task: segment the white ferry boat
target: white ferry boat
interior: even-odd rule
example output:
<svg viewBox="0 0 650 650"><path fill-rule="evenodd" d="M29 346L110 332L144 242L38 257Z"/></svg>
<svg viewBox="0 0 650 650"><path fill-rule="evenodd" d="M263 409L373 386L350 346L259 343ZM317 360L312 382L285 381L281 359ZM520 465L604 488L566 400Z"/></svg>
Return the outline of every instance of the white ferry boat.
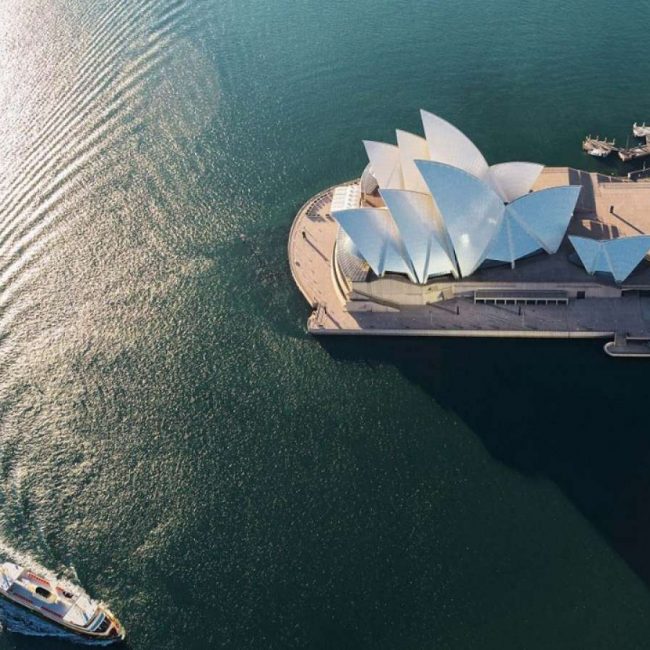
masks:
<svg viewBox="0 0 650 650"><path fill-rule="evenodd" d="M7 562L0 564L0 596L40 619L54 624L57 629L69 632L85 642L96 642L102 645L123 640L125 636L124 628L107 607L91 598L81 590L74 590L39 575L14 563Z"/></svg>

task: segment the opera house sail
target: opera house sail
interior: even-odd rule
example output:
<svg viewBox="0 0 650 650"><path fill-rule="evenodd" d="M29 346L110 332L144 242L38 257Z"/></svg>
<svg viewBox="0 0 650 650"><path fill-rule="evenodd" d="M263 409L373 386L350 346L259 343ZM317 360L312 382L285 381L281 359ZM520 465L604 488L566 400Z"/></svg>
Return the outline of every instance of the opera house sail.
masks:
<svg viewBox="0 0 650 650"><path fill-rule="evenodd" d="M378 278L388 272L405 273L416 282L424 284L433 276L450 274L468 277L487 260L507 262L514 266L516 260L542 250L552 254L556 252L564 236L578 198L580 187L559 187L528 194L544 168L540 164L525 162L510 162L490 166L476 146L454 126L434 115L423 111L421 115L426 138L397 130L397 145L368 141L364 142L370 165L367 171L375 181L384 207L365 208L332 212Z"/></svg>
<svg viewBox="0 0 650 650"><path fill-rule="evenodd" d="M360 179L329 189L304 208L302 238L294 238L300 213L291 232L290 251L293 278L315 308L309 328L316 333L403 333L407 328L427 335L582 336L611 336L622 324L607 321L599 317L611 301L634 295L641 301L650 295L650 183L630 183L568 168L547 168L535 162L502 162L490 165L476 145L456 127L432 113L421 111L422 136L397 129L395 144L364 140L368 163ZM650 324L630 318L625 322L629 329L650 335ZM313 269L309 275L307 258L322 269L322 285L308 289L319 275ZM621 205L625 215L619 215L613 203ZM304 265L297 257L299 249L305 257ZM325 253L317 246L325 238Z"/></svg>

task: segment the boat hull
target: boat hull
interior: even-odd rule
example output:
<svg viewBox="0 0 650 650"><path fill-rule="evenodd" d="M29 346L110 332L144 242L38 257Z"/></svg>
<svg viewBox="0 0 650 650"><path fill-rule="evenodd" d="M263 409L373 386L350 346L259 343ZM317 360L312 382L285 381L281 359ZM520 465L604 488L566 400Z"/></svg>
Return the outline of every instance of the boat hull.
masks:
<svg viewBox="0 0 650 650"><path fill-rule="evenodd" d="M124 630L120 624L121 634L114 636L101 635L86 631L57 620L36 609L21 603L0 589L0 618L9 630L17 633L35 636L51 636L65 639L86 645L109 645L123 641L125 637Z"/></svg>

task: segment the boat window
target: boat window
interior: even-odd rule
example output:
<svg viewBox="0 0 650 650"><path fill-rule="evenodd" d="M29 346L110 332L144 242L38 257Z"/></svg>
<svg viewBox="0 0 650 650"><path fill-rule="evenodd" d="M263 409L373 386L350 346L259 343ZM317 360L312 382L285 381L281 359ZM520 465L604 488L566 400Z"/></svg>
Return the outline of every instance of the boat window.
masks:
<svg viewBox="0 0 650 650"><path fill-rule="evenodd" d="M35 589L35 593L41 597L47 599L51 598L51 592L44 588L38 585Z"/></svg>
<svg viewBox="0 0 650 650"><path fill-rule="evenodd" d="M107 630L111 623L110 619L107 618L109 617L105 617L97 628L96 628L95 632L99 633L103 633Z"/></svg>

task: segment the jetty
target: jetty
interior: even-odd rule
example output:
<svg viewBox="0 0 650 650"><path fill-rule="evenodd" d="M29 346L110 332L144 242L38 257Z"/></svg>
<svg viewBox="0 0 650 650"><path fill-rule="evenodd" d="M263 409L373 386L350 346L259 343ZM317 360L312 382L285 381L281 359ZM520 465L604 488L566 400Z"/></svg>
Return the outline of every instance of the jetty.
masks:
<svg viewBox="0 0 650 650"><path fill-rule="evenodd" d="M629 162L647 157L650 157L650 126L644 123L640 125L635 122L632 128L633 135L637 138L645 139L645 143L630 147L616 147L616 140L601 139L600 136L593 137L589 135L585 138L582 144L582 149L589 155L600 158L605 158L613 153L617 153L622 162Z"/></svg>
<svg viewBox="0 0 650 650"><path fill-rule="evenodd" d="M622 149L618 150L618 157L624 162L628 162L650 156L650 137L646 136L646 143L638 146L627 149Z"/></svg>
<svg viewBox="0 0 650 650"><path fill-rule="evenodd" d="M604 350L610 357L625 358L646 358L650 357L650 337L631 337L617 332L613 341L610 341L604 345Z"/></svg>
<svg viewBox="0 0 650 650"><path fill-rule="evenodd" d="M595 157L603 158L608 156L612 153L620 151L618 147L617 149L615 140L609 141L606 139L600 139L600 135L593 138L590 134L583 142L582 147L585 152Z"/></svg>

